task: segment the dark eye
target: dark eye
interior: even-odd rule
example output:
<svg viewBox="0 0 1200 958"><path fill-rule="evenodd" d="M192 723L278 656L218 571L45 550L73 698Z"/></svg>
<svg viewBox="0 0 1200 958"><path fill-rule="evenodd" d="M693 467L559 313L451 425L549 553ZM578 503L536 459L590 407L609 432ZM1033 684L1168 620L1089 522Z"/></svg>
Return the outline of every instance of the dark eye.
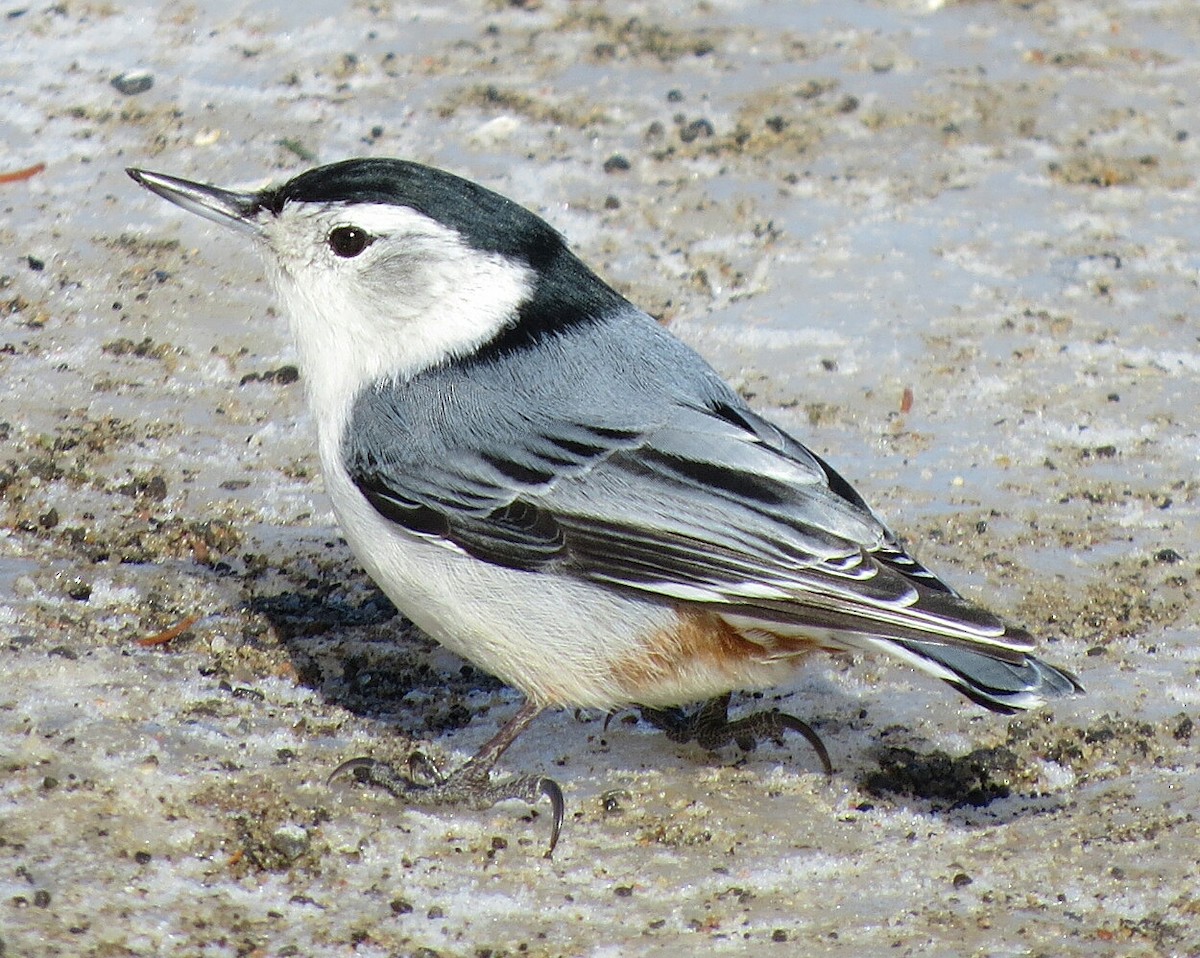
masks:
<svg viewBox="0 0 1200 958"><path fill-rule="evenodd" d="M374 238L363 229L353 226L339 226L330 231L327 242L334 255L345 258L352 258L358 256L373 242Z"/></svg>

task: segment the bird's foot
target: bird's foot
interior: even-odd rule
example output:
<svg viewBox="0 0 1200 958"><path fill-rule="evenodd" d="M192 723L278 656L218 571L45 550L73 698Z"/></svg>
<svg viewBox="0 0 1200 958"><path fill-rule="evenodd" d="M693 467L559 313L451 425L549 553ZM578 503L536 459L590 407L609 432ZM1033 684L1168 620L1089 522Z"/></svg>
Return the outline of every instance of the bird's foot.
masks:
<svg viewBox="0 0 1200 958"><path fill-rule="evenodd" d="M499 757L540 711L540 707L527 702L469 761L452 773L445 775L423 753L415 752L409 757L407 773L402 772L387 763L368 757L350 759L337 767L329 777L329 782L347 772L353 773L358 780L384 789L404 803L425 807L462 805L474 809L484 809L513 798L535 806L542 797L549 799L552 812L551 838L545 857L550 857L558 841L564 817L565 803L561 788L552 778L535 776L521 776L497 781L492 779L491 771Z"/></svg>
<svg viewBox="0 0 1200 958"><path fill-rule="evenodd" d="M560 786L552 778L530 775L494 780L489 769L472 760L449 774L443 774L432 761L420 752L414 752L409 758L407 771L400 771L390 764L368 757L353 758L343 763L328 777L330 781L346 773L352 773L358 781L382 788L403 803L420 807L434 807L459 805L478 810L486 809L506 800L520 800L534 806L544 797L550 801L552 814L551 833L547 857L554 851L560 834L565 811L565 801Z"/></svg>
<svg viewBox="0 0 1200 958"><path fill-rule="evenodd" d="M641 714L645 719L677 743L695 742L703 748L712 751L731 743L748 752L754 750L761 739L768 738L782 744L786 731L793 731L802 735L813 748L827 776L832 776L833 769L826 747L816 732L806 723L792 715L777 711L761 711L733 721L728 718L729 695L722 695L705 703L692 714L678 708L657 709L641 708Z"/></svg>

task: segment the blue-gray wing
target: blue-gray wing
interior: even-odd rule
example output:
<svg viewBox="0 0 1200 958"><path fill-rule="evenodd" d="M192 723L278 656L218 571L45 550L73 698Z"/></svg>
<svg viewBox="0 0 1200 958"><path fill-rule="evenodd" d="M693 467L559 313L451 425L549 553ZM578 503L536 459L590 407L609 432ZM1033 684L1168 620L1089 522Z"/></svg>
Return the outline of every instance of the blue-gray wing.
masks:
<svg viewBox="0 0 1200 958"><path fill-rule="evenodd" d="M449 450L415 468L382 468L360 459L351 469L352 478L378 511L413 531L444 538L481 559L511 567L567 574L684 598L738 601L747 597L787 599L795 590L797 575L828 574L867 590L872 575L863 558L885 546L888 533L867 510L832 491L822 465L801 446L787 455L779 445L769 445L751 427L772 428L738 409L676 407L665 422L635 428L558 420L506 436L502 443Z"/></svg>
<svg viewBox="0 0 1200 958"><path fill-rule="evenodd" d="M1074 678L1026 654L1033 638L964 600L911 557L844 479L803 445L754 413L701 359L643 315L634 311L603 323L577 322L568 329L429 370L404 383L382 383L358 396L342 444L343 465L364 496L382 517L495 565L577 578L667 602L698 603L761 634L827 637L832 645L886 650L943 679L986 707L1008 712L1079 690Z"/></svg>

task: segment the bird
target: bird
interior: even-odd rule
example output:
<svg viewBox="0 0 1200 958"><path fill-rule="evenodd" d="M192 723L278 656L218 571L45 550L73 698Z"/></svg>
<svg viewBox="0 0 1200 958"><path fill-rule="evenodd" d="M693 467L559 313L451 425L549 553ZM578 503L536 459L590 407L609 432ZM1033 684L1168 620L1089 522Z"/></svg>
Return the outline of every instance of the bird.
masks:
<svg viewBox="0 0 1200 958"><path fill-rule="evenodd" d="M596 275L544 218L476 182L412 160L372 157L323 165L257 191L236 191L137 168L126 171L138 184L181 207L253 237L295 340L327 493L345 539L369 575L407 618L444 646L522 693L523 705L464 765L447 774L418 752L403 770L360 756L340 766L414 804L487 806L504 799L551 800L554 816L551 852L560 832L564 803L560 785L543 775L492 776L502 752L546 708L636 709L673 739L715 748L797 730L812 743L828 774L832 769L822 741L804 721L773 710L730 721L730 694L785 684L809 655L819 650L885 653L942 681L982 706L1007 715L1084 691L1075 676L1036 657L1032 635L963 597L917 559L845 478L815 452L752 408L700 355Z"/></svg>

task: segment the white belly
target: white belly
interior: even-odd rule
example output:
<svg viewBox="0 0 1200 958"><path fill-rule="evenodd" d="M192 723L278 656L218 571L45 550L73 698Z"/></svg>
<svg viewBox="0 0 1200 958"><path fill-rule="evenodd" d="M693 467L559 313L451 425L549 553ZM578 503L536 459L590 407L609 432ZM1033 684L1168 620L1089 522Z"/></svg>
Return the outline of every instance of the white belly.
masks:
<svg viewBox="0 0 1200 958"><path fill-rule="evenodd" d="M403 614L442 645L523 692L531 700L543 706L557 705L609 709L635 704L662 706L702 700L733 689L777 685L795 665L769 657L745 659L718 668L698 655L693 663L683 649L668 662L654 649L655 637L678 626L677 611L669 604L641 598L571 578L509 569L486 562L430 538L411 534L377 514L341 468L326 469L326 484L347 541L369 574Z"/></svg>
<svg viewBox="0 0 1200 958"><path fill-rule="evenodd" d="M326 480L342 530L363 567L406 617L444 646L515 687L540 704L606 708L628 703L628 693L618 688L606 663L637 651L637 637L664 627L674 615L670 608L625 597L593 585L546 574L524 572L490 564L430 538L413 535L378 515L343 471L326 470Z"/></svg>

